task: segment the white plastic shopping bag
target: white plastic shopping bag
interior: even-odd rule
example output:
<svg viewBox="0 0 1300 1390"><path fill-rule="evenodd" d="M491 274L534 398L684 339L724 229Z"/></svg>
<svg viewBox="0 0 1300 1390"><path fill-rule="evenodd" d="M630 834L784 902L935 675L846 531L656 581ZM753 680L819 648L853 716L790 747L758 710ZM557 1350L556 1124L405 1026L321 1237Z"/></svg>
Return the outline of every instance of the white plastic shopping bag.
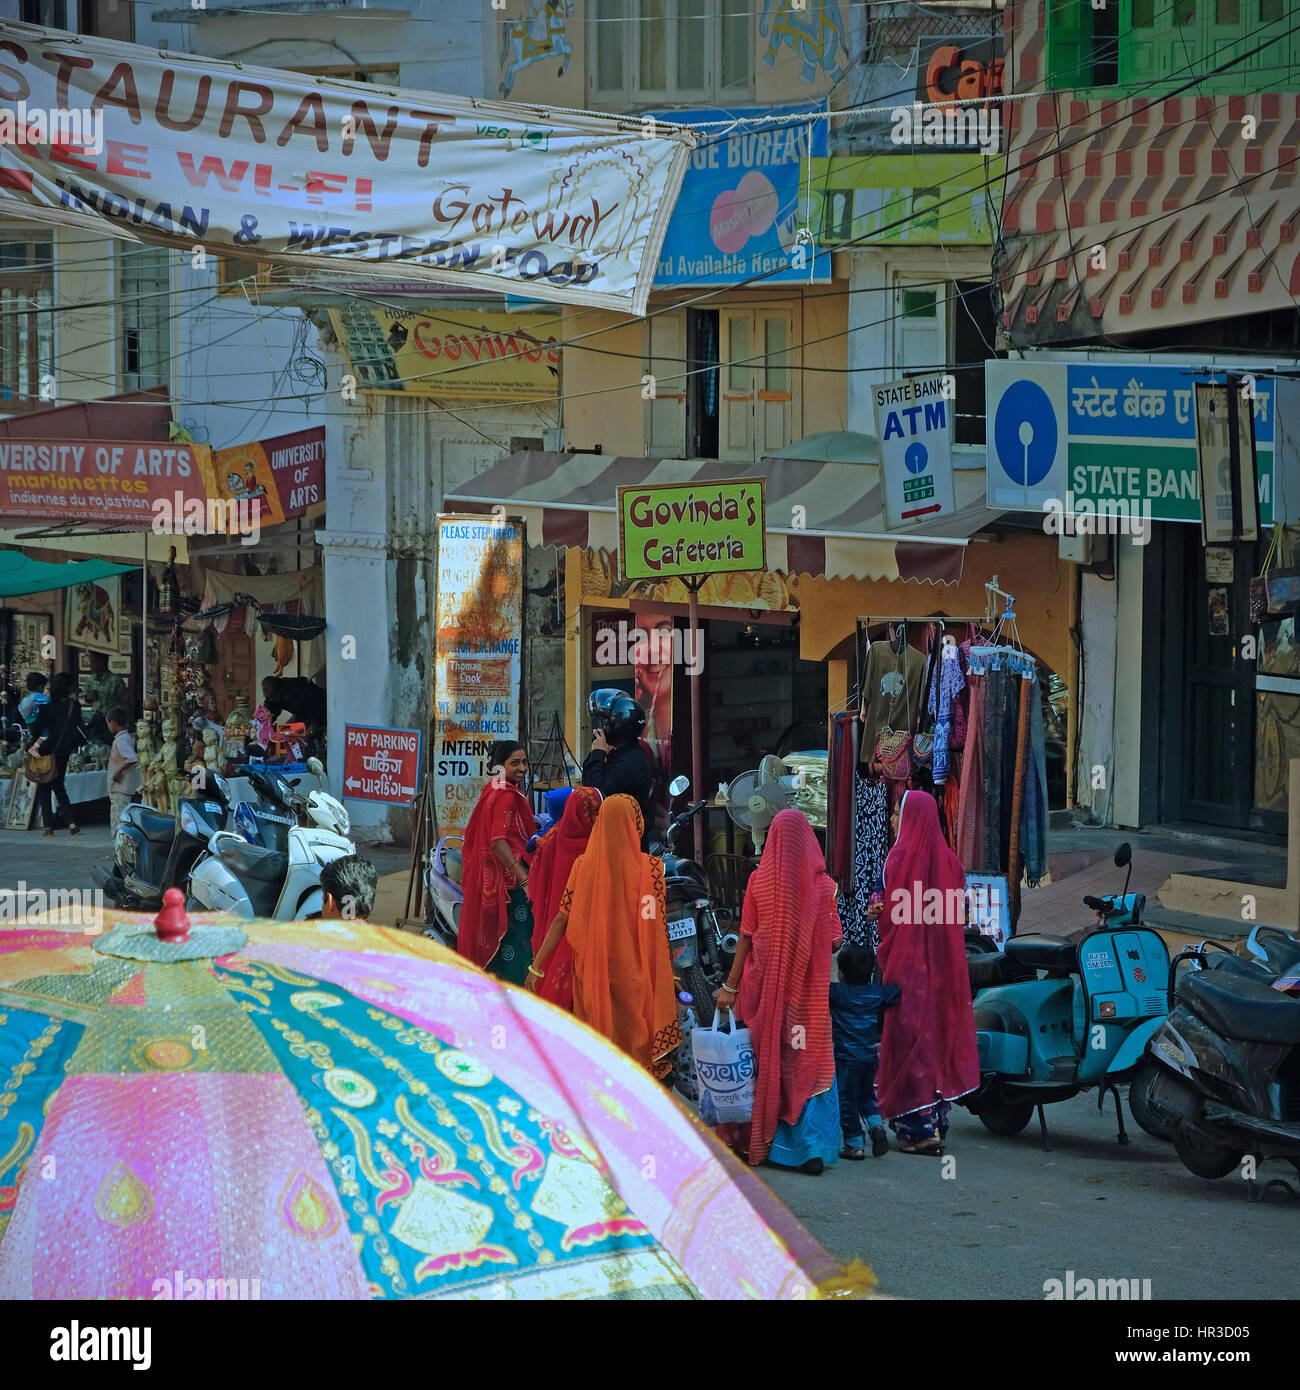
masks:
<svg viewBox="0 0 1300 1390"><path fill-rule="evenodd" d="M733 1014L728 1013L729 1027L724 1030L720 1025L720 1013L716 1009L712 1023L708 1028L697 1026L691 1033L692 1049L699 1088L699 1111L701 1120L708 1125L720 1123L745 1123L751 1120L755 1086L756 1058L748 1029L736 1025Z"/></svg>

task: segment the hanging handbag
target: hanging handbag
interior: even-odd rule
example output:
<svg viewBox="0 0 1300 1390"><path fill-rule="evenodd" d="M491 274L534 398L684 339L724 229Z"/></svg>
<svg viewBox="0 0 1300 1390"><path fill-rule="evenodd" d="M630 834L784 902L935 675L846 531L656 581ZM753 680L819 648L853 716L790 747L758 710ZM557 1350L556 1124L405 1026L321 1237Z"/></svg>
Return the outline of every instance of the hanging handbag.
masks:
<svg viewBox="0 0 1300 1390"><path fill-rule="evenodd" d="M1260 574L1251 579L1249 589L1249 604L1248 615L1251 626L1257 626L1265 620L1269 610L1268 578L1270 568L1276 557L1279 546L1281 527L1274 526L1268 549L1267 549Z"/></svg>
<svg viewBox="0 0 1300 1390"><path fill-rule="evenodd" d="M878 731L876 741L876 759L883 767L883 776L891 780L907 780L911 774L911 762L909 752L911 740L910 735L905 732L883 728Z"/></svg>
<svg viewBox="0 0 1300 1390"><path fill-rule="evenodd" d="M933 733L918 733L912 741L911 754L914 763L925 768L930 768L932 761L934 738Z"/></svg>

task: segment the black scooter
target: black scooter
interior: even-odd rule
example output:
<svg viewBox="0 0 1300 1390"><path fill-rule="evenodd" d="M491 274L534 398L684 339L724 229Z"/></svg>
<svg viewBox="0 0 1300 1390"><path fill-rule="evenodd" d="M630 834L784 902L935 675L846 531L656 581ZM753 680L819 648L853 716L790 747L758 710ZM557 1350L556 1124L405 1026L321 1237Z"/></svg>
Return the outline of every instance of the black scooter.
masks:
<svg viewBox="0 0 1300 1390"><path fill-rule="evenodd" d="M1180 953L1171 976L1171 993L1176 989L1176 1003L1149 1042L1145 1059L1153 1066L1142 1099L1171 1137L1182 1164L1199 1177L1215 1180L1232 1172L1246 1155L1288 1160L1300 1171L1300 999L1272 987L1279 976L1300 970L1300 942L1275 929L1259 929L1251 936L1267 946L1253 961L1232 955L1216 942L1203 942ZM1193 965L1174 985L1177 964L1186 959Z"/></svg>
<svg viewBox="0 0 1300 1390"><path fill-rule="evenodd" d="M668 936L673 970L682 991L690 994L696 1020L705 1026L712 1022L714 1009L713 997L729 970L736 943L721 936L712 904L709 885L702 868L693 859L675 854L677 836L708 803L701 799L672 818L661 844L651 843L650 852L664 860ZM678 776L668 788L674 798L689 789L689 780Z"/></svg>
<svg viewBox="0 0 1300 1390"><path fill-rule="evenodd" d="M189 794L179 800L175 818L137 802L125 808L115 837L113 862L91 867L92 880L111 904L119 909L149 911L161 906L164 891L171 887L184 888L193 867L216 831L232 828L233 811L225 778L209 774L200 786L190 785ZM294 818L288 811L277 778L250 769L247 774L258 796L257 822L270 821L271 847L282 848Z"/></svg>
<svg viewBox="0 0 1300 1390"><path fill-rule="evenodd" d="M217 830L226 828L232 812L220 778L208 777L206 789L191 788L190 794L179 800L175 818L140 803L131 803L124 809L114 840L112 862L91 867L91 878L113 905L124 910L151 910L160 906L165 889L183 886L197 858Z"/></svg>

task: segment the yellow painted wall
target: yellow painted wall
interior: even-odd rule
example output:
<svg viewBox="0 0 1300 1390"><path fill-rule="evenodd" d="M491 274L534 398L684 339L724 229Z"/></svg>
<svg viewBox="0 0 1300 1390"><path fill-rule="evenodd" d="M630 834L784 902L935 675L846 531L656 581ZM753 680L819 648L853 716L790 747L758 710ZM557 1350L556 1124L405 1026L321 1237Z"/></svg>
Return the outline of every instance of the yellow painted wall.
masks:
<svg viewBox="0 0 1300 1390"><path fill-rule="evenodd" d="M569 450L584 451L599 447L608 455L641 456L645 454L645 404L641 395L647 339L646 323L612 312L566 306L563 319L564 348L562 373L563 419ZM770 306L791 307L794 312L794 345L802 343L801 414L795 418L794 439L818 431L847 429L849 377L845 371L848 318L847 280L781 292L720 289L696 305L715 309ZM681 296L662 292L651 296L650 313L666 310L683 301Z"/></svg>
<svg viewBox="0 0 1300 1390"><path fill-rule="evenodd" d="M105 301L111 300L115 290L116 248L120 243L108 238L65 228L55 228L55 301L58 306L55 344L57 360L55 395L59 404L98 399L117 392L118 333L115 312Z"/></svg>
<svg viewBox="0 0 1300 1390"><path fill-rule="evenodd" d="M607 455L644 456L644 404L641 393L646 335L645 323L618 313L565 307L562 377L563 418L567 447L578 452L599 448Z"/></svg>

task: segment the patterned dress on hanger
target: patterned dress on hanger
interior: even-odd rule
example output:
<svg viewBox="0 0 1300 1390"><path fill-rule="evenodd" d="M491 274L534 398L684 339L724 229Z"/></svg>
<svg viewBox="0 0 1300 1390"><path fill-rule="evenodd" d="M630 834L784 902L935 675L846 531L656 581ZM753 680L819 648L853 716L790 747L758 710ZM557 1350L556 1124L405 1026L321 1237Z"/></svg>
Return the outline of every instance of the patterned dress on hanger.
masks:
<svg viewBox="0 0 1300 1390"><path fill-rule="evenodd" d="M855 773L852 892L838 894L838 905L846 944L868 946L874 951L878 945L877 925L867 917L870 895L874 886L883 882L883 868L888 849L889 834L886 787L884 780L869 776L859 767Z"/></svg>

